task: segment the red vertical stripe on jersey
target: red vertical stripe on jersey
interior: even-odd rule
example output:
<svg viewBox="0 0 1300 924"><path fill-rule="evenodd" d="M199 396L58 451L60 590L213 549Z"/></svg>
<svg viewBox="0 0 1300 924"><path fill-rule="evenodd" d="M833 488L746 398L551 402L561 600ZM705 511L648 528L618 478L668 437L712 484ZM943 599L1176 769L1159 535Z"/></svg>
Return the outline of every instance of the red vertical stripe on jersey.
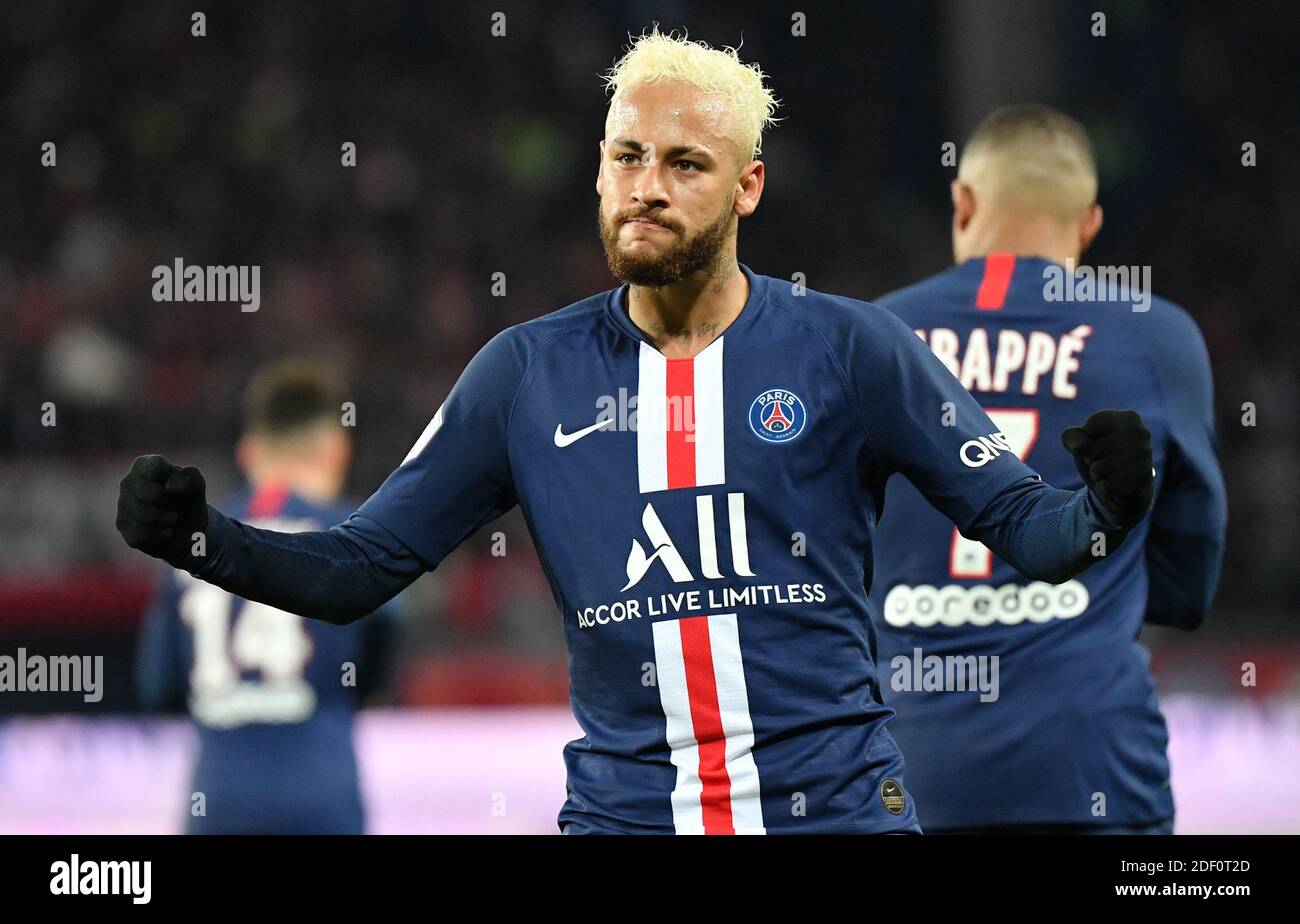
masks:
<svg viewBox="0 0 1300 924"><path fill-rule="evenodd" d="M694 411L694 358L669 358L666 363L666 429L667 485L669 489L694 486L696 482L696 463L693 427Z"/></svg>
<svg viewBox="0 0 1300 924"><path fill-rule="evenodd" d="M1010 253L991 253L986 255L983 277L976 298L976 307L981 310L998 310L1003 308L1015 264L1015 255Z"/></svg>
<svg viewBox="0 0 1300 924"><path fill-rule="evenodd" d="M698 747L702 816L705 834L735 834L731 808L731 785L726 766L726 737L722 723L707 616L679 619L682 652L694 734Z"/></svg>
<svg viewBox="0 0 1300 924"><path fill-rule="evenodd" d="M249 502L246 516L250 519L273 516L280 513L288 496L288 490L283 485L275 484L265 484L256 490Z"/></svg>

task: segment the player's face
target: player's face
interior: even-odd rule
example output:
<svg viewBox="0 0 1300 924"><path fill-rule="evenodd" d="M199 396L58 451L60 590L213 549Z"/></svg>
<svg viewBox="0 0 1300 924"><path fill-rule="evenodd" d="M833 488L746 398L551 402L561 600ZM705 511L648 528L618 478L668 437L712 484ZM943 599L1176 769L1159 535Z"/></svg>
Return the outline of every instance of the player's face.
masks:
<svg viewBox="0 0 1300 924"><path fill-rule="evenodd" d="M712 269L728 251L734 260L734 232L737 216L752 213L758 194L746 191L757 166L757 188L761 191L761 164L739 155L738 146L730 137L729 114L721 98L682 84L662 83L633 86L613 102L608 116L597 183L600 231L610 268L616 277L636 285L664 286Z"/></svg>

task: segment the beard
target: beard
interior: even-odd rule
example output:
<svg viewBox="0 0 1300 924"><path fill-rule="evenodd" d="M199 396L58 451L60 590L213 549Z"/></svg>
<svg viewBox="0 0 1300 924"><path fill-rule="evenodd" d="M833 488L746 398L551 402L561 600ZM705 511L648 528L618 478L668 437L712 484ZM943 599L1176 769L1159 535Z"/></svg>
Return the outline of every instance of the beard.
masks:
<svg viewBox="0 0 1300 924"><path fill-rule="evenodd" d="M607 221L598 207L599 232L610 271L620 281L638 286L661 287L673 284L715 266L728 236L733 216L734 195L714 221L689 238L685 237L685 228L676 221L663 218L653 209L647 211L629 210L618 213ZM658 223L675 235L676 240L668 250L656 256L632 256L620 247L619 233L624 221L640 217Z"/></svg>

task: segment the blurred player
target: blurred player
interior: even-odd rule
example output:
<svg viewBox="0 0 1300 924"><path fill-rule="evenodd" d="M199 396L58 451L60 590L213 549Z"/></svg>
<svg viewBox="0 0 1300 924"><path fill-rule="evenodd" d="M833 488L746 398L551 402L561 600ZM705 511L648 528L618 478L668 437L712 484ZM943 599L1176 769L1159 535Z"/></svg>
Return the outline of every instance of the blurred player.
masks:
<svg viewBox="0 0 1300 924"><path fill-rule="evenodd" d="M1151 432L1157 483L1154 511L1118 548L1099 543L1104 562L1060 586L1036 582L945 518L909 484L892 479L877 534L873 602L884 611L877 670L886 699L899 713L893 729L907 760L909 782L926 832L1000 829L1169 833L1173 815L1164 723L1147 669L1150 653L1136 640L1144 621L1194 630L1205 617L1218 579L1226 518L1225 494L1215 450L1210 365L1197 325L1181 308L1143 291L1140 271L1129 289L1085 296L1083 276L1071 289L1064 278L1102 226L1096 171L1089 141L1076 121L1042 106L1017 106L996 111L979 127L965 148L952 189L955 268L878 300L905 321L975 396L1000 431L992 441L964 445L963 460L976 471L1006 446L1057 486L1080 487L1084 482L1072 456L1049 438L1072 421L1110 407L1135 407ZM998 689L938 690L938 664L970 664Z"/></svg>
<svg viewBox="0 0 1300 924"><path fill-rule="evenodd" d="M766 177L759 144L776 102L757 68L722 50L655 32L640 38L608 77L612 92L596 179L599 227L610 269L625 285L499 333L477 354L395 472L349 520L329 531L289 535L240 524L205 505L202 474L155 456L140 456L121 483L117 526L127 542L232 592L304 615L353 621L433 567L472 532L520 504L563 617L573 710L585 736L567 745L568 797L559 819L565 833L887 832L917 829L875 682L865 583L877 503L888 474L902 470L951 518L1033 574L1060 581L1093 564L1089 537L1100 529L1118 538L1145 515L1152 494L1149 436L1134 413L1086 424L1102 441L1079 452L1111 470L1073 493L1052 489L1009 452L976 471L961 463L960 446L998 429L907 326L885 311L757 274L737 263L737 228L758 206ZM937 409L947 401L959 407L960 427L943 427ZM194 534L206 536L206 556L193 554Z"/></svg>
<svg viewBox="0 0 1300 924"><path fill-rule="evenodd" d="M186 703L199 731L199 752L192 783L187 815L189 833L363 833L363 815L352 736L354 713L383 673L394 619L389 611L352 626L336 626L245 600L179 571L167 573L145 619L138 657L137 686L143 705L160 710ZM251 486L226 503L225 509L261 526L287 531L319 530L345 519L353 508L338 502L350 459L350 440L340 422L340 401L327 376L309 365L288 362L266 370L254 380L247 394L247 429L238 446L238 461Z"/></svg>

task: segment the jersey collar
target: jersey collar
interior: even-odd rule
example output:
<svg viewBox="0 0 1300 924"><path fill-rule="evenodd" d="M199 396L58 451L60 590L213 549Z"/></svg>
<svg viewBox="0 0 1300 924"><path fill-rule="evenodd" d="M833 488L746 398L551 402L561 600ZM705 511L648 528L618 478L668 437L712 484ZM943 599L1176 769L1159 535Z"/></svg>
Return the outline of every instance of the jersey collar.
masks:
<svg viewBox="0 0 1300 924"><path fill-rule="evenodd" d="M748 297L740 313L706 349L710 348L726 335L736 333L753 322L754 318L767 294L768 278L754 273L749 267L742 263L738 266L746 276L749 287ZM657 349L647 335L631 321L627 306L629 284L624 284L608 293L605 302L605 316L614 328L636 340Z"/></svg>

